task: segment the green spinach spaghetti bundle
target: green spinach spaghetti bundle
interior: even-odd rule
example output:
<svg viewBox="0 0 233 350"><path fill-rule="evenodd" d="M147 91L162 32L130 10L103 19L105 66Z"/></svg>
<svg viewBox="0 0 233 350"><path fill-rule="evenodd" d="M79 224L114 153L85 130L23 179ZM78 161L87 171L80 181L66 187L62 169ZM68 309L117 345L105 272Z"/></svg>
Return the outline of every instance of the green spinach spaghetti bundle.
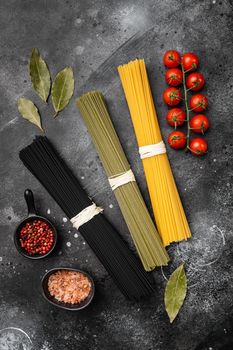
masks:
<svg viewBox="0 0 233 350"><path fill-rule="evenodd" d="M86 124L89 132L92 138L107 174L110 185L115 195L137 250L139 256L146 271L152 270L157 266L167 265L169 258L147 209L128 162L113 125L106 107L103 95L97 91L86 93L77 100L77 105Z"/></svg>

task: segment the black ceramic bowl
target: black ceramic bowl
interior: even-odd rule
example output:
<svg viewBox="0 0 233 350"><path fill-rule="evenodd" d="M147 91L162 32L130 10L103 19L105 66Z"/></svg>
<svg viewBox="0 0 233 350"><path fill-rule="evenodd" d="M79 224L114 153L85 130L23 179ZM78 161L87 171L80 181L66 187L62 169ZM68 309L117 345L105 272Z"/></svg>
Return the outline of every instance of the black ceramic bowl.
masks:
<svg viewBox="0 0 233 350"><path fill-rule="evenodd" d="M95 292L95 287L94 282L91 276L87 273L81 270L73 268L65 267L60 267L58 268L54 268L50 270L43 276L42 281L42 290L44 298L50 303L60 308L72 311L78 311L83 309L88 306L91 302L94 296ZM63 270L79 272L86 276L89 280L91 284L91 289L89 294L86 299L77 304L75 304L65 303L57 300L52 296L51 295L48 290L48 280L51 275L56 272Z"/></svg>
<svg viewBox="0 0 233 350"><path fill-rule="evenodd" d="M36 260L41 259L49 255L54 249L56 245L57 241L57 232L55 228L51 222L47 219L43 217L36 215L36 213L34 201L33 194L31 190L27 189L26 191L25 189L24 196L27 204L28 210L28 214L27 218L22 221L17 227L14 233L14 241L16 248L17 249L19 253L28 258ZM46 253L42 255L39 254L29 255L24 248L21 247L20 240L20 232L23 227L28 223L33 221L35 220L40 220L44 222L50 226L53 232L54 237L54 241L52 246L50 250Z"/></svg>

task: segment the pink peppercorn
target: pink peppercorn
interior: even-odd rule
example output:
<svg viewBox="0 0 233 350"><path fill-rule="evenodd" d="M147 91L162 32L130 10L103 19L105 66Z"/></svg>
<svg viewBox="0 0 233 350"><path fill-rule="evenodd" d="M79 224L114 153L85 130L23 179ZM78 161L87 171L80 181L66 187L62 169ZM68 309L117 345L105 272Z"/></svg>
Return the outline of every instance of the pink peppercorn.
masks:
<svg viewBox="0 0 233 350"><path fill-rule="evenodd" d="M54 236L52 228L45 222L41 220L35 220L33 221L28 223L24 226L23 227L20 232L20 243L22 248L30 255L34 255L36 254L43 255L49 252L53 245L54 241Z"/></svg>

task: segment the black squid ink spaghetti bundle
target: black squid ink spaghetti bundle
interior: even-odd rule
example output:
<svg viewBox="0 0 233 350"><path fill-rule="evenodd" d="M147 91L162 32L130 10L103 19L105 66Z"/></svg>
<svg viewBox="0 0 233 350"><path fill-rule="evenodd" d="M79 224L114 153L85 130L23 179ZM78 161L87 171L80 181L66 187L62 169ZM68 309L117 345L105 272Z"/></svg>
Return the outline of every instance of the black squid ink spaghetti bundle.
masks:
<svg viewBox="0 0 233 350"><path fill-rule="evenodd" d="M74 227L78 229L86 241L108 272L112 277L116 284L125 296L130 299L139 299L150 294L153 290L152 282L150 276L144 270L139 260L134 255L129 248L126 243L113 227L101 213L102 209L96 206L91 200L82 188L78 181L66 164L55 150L47 138L40 136L35 139L30 145L20 151L20 158L24 164L30 171L42 184L63 210L72 222Z"/></svg>

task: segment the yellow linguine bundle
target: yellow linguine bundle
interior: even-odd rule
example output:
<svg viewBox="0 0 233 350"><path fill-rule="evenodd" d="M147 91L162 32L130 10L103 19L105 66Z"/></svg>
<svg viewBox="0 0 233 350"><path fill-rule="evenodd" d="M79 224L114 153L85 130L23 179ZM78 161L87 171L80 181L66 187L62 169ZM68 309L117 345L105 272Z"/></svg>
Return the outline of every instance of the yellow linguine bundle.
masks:
<svg viewBox="0 0 233 350"><path fill-rule="evenodd" d="M165 246L173 242L183 240L192 237L177 189L171 169L167 154L163 153L142 159L143 164L148 187L158 230ZM130 112L139 147L158 144L162 141L162 138L150 87L144 60L136 60L118 67L118 70L123 87Z"/></svg>

